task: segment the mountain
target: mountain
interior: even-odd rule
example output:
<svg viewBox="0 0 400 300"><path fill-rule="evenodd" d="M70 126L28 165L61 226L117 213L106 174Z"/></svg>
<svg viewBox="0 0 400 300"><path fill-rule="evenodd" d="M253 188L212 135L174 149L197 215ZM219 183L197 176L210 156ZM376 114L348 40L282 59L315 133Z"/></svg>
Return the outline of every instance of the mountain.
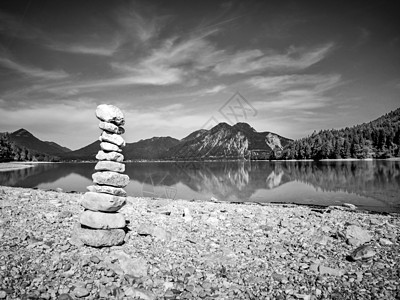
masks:
<svg viewBox="0 0 400 300"><path fill-rule="evenodd" d="M232 126L226 123L220 123L209 130L200 130L192 133L183 139L176 145L170 148L163 158L178 160L229 159L268 159L271 155L274 156L276 152L280 153L285 145L291 142L291 140L270 132L258 132L247 123L238 123Z"/></svg>
<svg viewBox="0 0 400 300"><path fill-rule="evenodd" d="M279 153L291 140L270 132L258 132L248 124L244 123L239 123L233 126L223 123L221 123L209 130L202 129L193 132L186 137L180 140L170 137L155 137L132 143L127 143L122 152L126 160L193 160L216 159L241 159L245 158L256 159L264 159L269 158L272 154ZM64 160L94 160L96 155L100 148L100 141L96 141L87 146L77 150L61 154L60 157Z"/></svg>
<svg viewBox="0 0 400 300"><path fill-rule="evenodd" d="M25 129L20 129L11 133L0 133L0 161L38 161L59 161L59 154L65 153L72 150L65 147L63 147L53 142L46 142L42 141Z"/></svg>
<svg viewBox="0 0 400 300"><path fill-rule="evenodd" d="M95 160L95 157L97 153L100 149L100 141L97 140L92 143L86 146L76 150L69 152L60 154L61 159L64 160Z"/></svg>
<svg viewBox="0 0 400 300"><path fill-rule="evenodd" d="M191 140L197 138L203 134L204 133L208 131L204 129L199 129L201 130L194 131L194 132L190 134L186 137L182 139L181 138L181 142L183 142Z"/></svg>
<svg viewBox="0 0 400 300"><path fill-rule="evenodd" d="M53 147L59 149L60 153L64 153L73 151L72 150L66 147L64 147L54 142L48 141L44 141L44 142Z"/></svg>
<svg viewBox="0 0 400 300"><path fill-rule="evenodd" d="M348 127L341 129L322 130L314 133L310 136L295 141L286 147L279 158L286 159L340 159L355 158L359 159L372 158L381 158L400 157L400 107L396 110L384 115L373 121L354 126L350 128Z"/></svg>
<svg viewBox="0 0 400 300"><path fill-rule="evenodd" d="M142 140L132 143L127 143L122 152L126 160L137 160L146 159L151 160L158 159L171 147L177 144L179 140L169 137L153 137L153 138ZM95 160L96 155L100 149L100 141L96 141L80 149L63 154L60 155L63 160Z"/></svg>
<svg viewBox="0 0 400 300"><path fill-rule="evenodd" d="M123 148L123 153L125 157L125 160L150 159L159 159L164 156L167 151L172 147L178 144L180 140L167 136L169 137L154 137L149 139L141 140L137 142L133 143L127 143L126 147Z"/></svg>
<svg viewBox="0 0 400 300"><path fill-rule="evenodd" d="M19 147L25 147L26 149L33 150L34 152L53 155L56 155L70 151L70 149L63 147L53 142L48 142L42 141L36 137L28 131L22 128L18 130L9 134L9 140Z"/></svg>

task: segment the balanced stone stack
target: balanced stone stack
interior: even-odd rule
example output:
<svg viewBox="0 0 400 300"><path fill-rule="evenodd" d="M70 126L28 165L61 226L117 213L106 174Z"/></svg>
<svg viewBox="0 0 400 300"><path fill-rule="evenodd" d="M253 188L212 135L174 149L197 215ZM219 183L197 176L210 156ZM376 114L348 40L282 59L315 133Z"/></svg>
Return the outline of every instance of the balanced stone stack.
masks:
<svg viewBox="0 0 400 300"><path fill-rule="evenodd" d="M112 105L102 104L97 107L96 111L96 115L100 122L99 126L102 131L100 138L100 150L96 156L98 162L95 167L95 172L92 176L94 184L86 188L90 191L83 195L81 203L85 210L80 217L80 223L76 228L78 237L84 244L97 247L104 246L110 246L122 244L125 236L124 228L126 224L125 218L123 214L118 212L126 203L126 192L123 188L129 183L129 176L125 174L121 174L125 171L125 165L122 163L124 159L121 148L125 146L125 141L121 136L124 132L123 126L125 122L123 113L116 107Z"/></svg>

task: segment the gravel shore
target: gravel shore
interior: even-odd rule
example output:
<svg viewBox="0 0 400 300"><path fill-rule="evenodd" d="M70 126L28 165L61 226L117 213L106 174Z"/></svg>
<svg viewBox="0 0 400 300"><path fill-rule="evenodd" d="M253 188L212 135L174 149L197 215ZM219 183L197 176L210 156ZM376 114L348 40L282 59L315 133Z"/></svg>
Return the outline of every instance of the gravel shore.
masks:
<svg viewBox="0 0 400 300"><path fill-rule="evenodd" d="M317 208L289 205L268 205L223 203L128 197L128 203L121 210L128 220L126 237L124 245L107 248L93 248L82 245L72 234L82 209L79 203L82 194L4 187L0 187L0 299L260 299L400 299L400 218L398 214L373 214L355 210L351 207L337 207Z"/></svg>

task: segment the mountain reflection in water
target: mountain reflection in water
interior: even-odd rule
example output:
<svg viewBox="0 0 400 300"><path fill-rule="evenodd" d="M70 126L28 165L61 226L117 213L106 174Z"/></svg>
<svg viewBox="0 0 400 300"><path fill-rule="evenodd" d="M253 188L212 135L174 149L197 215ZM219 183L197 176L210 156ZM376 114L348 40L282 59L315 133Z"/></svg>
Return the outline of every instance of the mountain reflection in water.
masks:
<svg viewBox="0 0 400 300"><path fill-rule="evenodd" d="M126 163L126 173L131 177L131 182L126 189L129 195L189 199L201 199L208 200L213 197L223 201L241 202L245 201L264 202L291 202L324 205L329 205L348 202L373 210L394 211L400 211L400 161L359 161L337 162L257 162L239 161L237 162L162 162ZM59 164L40 164L32 168L0 173L0 185L26 187L36 187L46 189L53 189L60 187L67 191L73 191L84 192L92 180L91 176L94 171L94 163L61 163Z"/></svg>

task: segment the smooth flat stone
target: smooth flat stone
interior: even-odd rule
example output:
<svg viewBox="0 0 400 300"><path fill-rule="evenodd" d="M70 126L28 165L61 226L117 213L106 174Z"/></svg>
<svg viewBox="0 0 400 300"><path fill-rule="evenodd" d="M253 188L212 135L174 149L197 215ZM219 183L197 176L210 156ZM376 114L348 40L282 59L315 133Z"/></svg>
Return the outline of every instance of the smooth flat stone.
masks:
<svg viewBox="0 0 400 300"><path fill-rule="evenodd" d="M96 109L96 117L100 120L106 122L112 123L119 126L123 126L125 123L124 115L120 109L113 105L105 104L100 104Z"/></svg>
<svg viewBox="0 0 400 300"><path fill-rule="evenodd" d="M101 150L97 153L96 158L98 160L103 160L112 161L121 162L124 160L124 156L120 153L116 152L105 152Z"/></svg>
<svg viewBox="0 0 400 300"><path fill-rule="evenodd" d="M120 134L124 134L125 133L125 129L123 127L115 125L115 124L107 122L102 122L102 120L99 124L99 128L110 133Z"/></svg>
<svg viewBox="0 0 400 300"><path fill-rule="evenodd" d="M80 241L84 244L90 246L97 247L101 247L108 246L106 247L121 245L123 242L125 237L125 233L123 229L110 229L106 230L82 228L81 224L75 223L73 231L73 237L71 237Z"/></svg>
<svg viewBox="0 0 400 300"><path fill-rule="evenodd" d="M113 212L117 211L124 206L126 202L126 198L103 193L87 192L82 197L81 201L81 205L85 208L92 211Z"/></svg>
<svg viewBox="0 0 400 300"><path fill-rule="evenodd" d="M109 229L124 228L126 225L125 216L120 213L109 213L101 212L86 210L80 216L80 223L88 227L98 229Z"/></svg>
<svg viewBox="0 0 400 300"><path fill-rule="evenodd" d="M93 174L92 173L93 182L97 184L104 185L110 185L116 187L120 187L122 188L128 185L129 181L130 180L128 175L110 171L106 171L102 172L97 172Z"/></svg>
<svg viewBox="0 0 400 300"><path fill-rule="evenodd" d="M91 191L89 192L104 193L109 194L117 196L126 197L127 195L126 191L124 189L110 186L100 185L90 185L92 186L87 186L87 190Z"/></svg>
<svg viewBox="0 0 400 300"><path fill-rule="evenodd" d="M117 146L117 145L107 142L102 142L100 143L100 147L103 151L110 152L114 151L117 152L122 152L122 149Z"/></svg>
<svg viewBox="0 0 400 300"><path fill-rule="evenodd" d="M115 172L122 173L125 171L125 165L122 163L111 161L100 161L96 164L95 169L97 171L111 171Z"/></svg>
<svg viewBox="0 0 400 300"><path fill-rule="evenodd" d="M105 131L104 130L99 138L100 141L107 142L114 144L119 147L124 147L126 144L124 140L121 135L116 134L112 134L108 133Z"/></svg>
<svg viewBox="0 0 400 300"><path fill-rule="evenodd" d="M367 244L368 245L363 245L357 248L352 252L350 256L354 261L359 260L366 260L371 258L377 254L371 246Z"/></svg>

